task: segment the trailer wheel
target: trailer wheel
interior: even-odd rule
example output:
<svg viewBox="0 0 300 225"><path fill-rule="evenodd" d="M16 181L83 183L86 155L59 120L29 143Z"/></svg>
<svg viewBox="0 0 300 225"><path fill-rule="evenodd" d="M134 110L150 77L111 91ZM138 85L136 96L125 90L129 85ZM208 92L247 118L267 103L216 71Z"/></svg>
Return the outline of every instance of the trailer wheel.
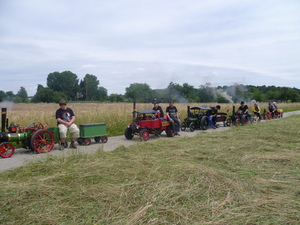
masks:
<svg viewBox="0 0 300 225"><path fill-rule="evenodd" d="M108 139L108 137L107 136L103 136L101 139L102 143L107 143Z"/></svg>
<svg viewBox="0 0 300 225"><path fill-rule="evenodd" d="M128 140L133 138L134 135L131 128L127 127L124 134L126 138L127 140L128 138Z"/></svg>
<svg viewBox="0 0 300 225"><path fill-rule="evenodd" d="M86 138L82 141L84 141L84 145L85 145L89 146L91 143L91 139L90 138Z"/></svg>
<svg viewBox="0 0 300 225"><path fill-rule="evenodd" d="M13 145L11 143L5 142L3 143L1 143L0 146L0 156L3 158L7 158L11 157L14 153L15 149Z"/></svg>
<svg viewBox="0 0 300 225"><path fill-rule="evenodd" d="M186 122L182 122L181 127L181 131L185 131L187 127L187 126Z"/></svg>
<svg viewBox="0 0 300 225"><path fill-rule="evenodd" d="M101 137L95 137L94 139L96 143L99 143L101 141Z"/></svg>
<svg viewBox="0 0 300 225"><path fill-rule="evenodd" d="M79 145L83 145L83 139L82 138L78 138L77 141L77 142Z"/></svg>
<svg viewBox="0 0 300 225"><path fill-rule="evenodd" d="M43 130L39 130L34 133L31 138L31 148L35 151L39 153L49 152L53 147L54 145L54 137L52 133L50 131L42 129Z"/></svg>
<svg viewBox="0 0 300 225"><path fill-rule="evenodd" d="M190 125L190 131L193 132L194 132L196 128L196 125L193 121Z"/></svg>
<svg viewBox="0 0 300 225"><path fill-rule="evenodd" d="M149 138L149 131L148 130L144 128L145 129L141 129L139 133L141 138L145 141L147 141Z"/></svg>

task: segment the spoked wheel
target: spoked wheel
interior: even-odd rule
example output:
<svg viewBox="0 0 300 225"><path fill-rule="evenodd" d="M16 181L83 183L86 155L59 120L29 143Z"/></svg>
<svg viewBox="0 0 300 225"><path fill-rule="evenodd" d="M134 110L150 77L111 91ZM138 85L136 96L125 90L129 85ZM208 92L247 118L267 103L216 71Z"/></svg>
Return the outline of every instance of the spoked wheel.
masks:
<svg viewBox="0 0 300 225"><path fill-rule="evenodd" d="M193 121L190 125L190 127L189 127L191 132L194 132L195 128L196 130L196 125Z"/></svg>
<svg viewBox="0 0 300 225"><path fill-rule="evenodd" d="M182 122L181 127L181 131L185 131L187 127L187 126L186 122Z"/></svg>
<svg viewBox="0 0 300 225"><path fill-rule="evenodd" d="M14 153L15 149L13 145L12 144L7 142L4 142L0 144L0 156L3 158L7 158L11 157Z"/></svg>
<svg viewBox="0 0 300 225"><path fill-rule="evenodd" d="M108 139L108 137L107 136L103 136L101 139L102 143L107 143Z"/></svg>
<svg viewBox="0 0 300 225"><path fill-rule="evenodd" d="M32 150L34 150L40 153L48 152L53 148L54 144L54 138L53 133L47 130L38 130L32 135L31 140L31 146Z"/></svg>
<svg viewBox="0 0 300 225"><path fill-rule="evenodd" d="M145 141L147 141L149 138L149 131L146 129L142 129L142 131L141 129L139 133L141 138Z"/></svg>

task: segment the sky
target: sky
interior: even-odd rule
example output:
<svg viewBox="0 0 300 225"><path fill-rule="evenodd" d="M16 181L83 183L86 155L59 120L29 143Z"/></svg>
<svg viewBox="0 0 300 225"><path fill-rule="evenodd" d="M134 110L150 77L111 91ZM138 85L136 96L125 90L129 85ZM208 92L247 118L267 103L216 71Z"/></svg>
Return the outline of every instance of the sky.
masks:
<svg viewBox="0 0 300 225"><path fill-rule="evenodd" d="M179 84L188 83L196 88L207 83L218 86L238 84L295 87L300 89L300 0L294 0L190 0L60 0L0 0L0 90L18 92L21 86L25 88L30 97L36 93L38 83L46 87L48 75L53 72L71 71L81 79L88 73L97 76L101 86L107 89L108 93L124 94L127 87L134 83L146 83L153 89L166 88L170 82Z"/></svg>

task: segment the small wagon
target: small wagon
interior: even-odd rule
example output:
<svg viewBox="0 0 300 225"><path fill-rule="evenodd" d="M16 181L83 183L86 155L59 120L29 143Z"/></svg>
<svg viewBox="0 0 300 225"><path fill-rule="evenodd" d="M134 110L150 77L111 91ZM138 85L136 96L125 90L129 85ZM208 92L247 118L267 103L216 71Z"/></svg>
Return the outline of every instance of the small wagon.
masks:
<svg viewBox="0 0 300 225"><path fill-rule="evenodd" d="M229 126L230 126L230 122L231 123L229 118L227 118L227 113L217 113L214 121L213 121L215 124L215 126L218 126L217 122L218 123L223 123L223 125L224 127Z"/></svg>
<svg viewBox="0 0 300 225"><path fill-rule="evenodd" d="M81 124L79 128L80 130L80 136L77 140L78 144L83 145L90 145L91 143L91 138L94 138L95 142L99 143L101 141L102 143L106 143L108 140L106 129L106 124L104 123L94 123L92 124Z"/></svg>

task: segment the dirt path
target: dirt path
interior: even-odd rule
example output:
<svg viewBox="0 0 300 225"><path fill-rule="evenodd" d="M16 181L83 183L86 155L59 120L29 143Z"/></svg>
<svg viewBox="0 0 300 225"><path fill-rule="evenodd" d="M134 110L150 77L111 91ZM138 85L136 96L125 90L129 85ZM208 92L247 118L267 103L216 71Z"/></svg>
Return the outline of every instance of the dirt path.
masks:
<svg viewBox="0 0 300 225"><path fill-rule="evenodd" d="M58 150L58 145L56 144L54 148L48 153L44 154L36 154L27 149L16 149L14 155L10 158L0 158L0 172L22 166L23 165L34 160L44 157L47 157L48 154L53 155L71 155L78 152L83 153L91 153L103 148L104 151L112 151L118 147L123 145L124 146L128 146L133 145L139 143L140 137L136 136L131 140L127 140L124 135L120 136L108 137L108 142L104 144L92 142L90 146L80 146L79 144L77 150L71 149L66 149L62 151ZM189 137L193 137L202 132L220 132L228 129L231 127L223 127L222 125L217 129L209 129L205 131L197 130L193 132L188 131L180 132L180 136L176 136L173 138ZM300 111L293 111L295 112L284 113L283 117L300 114ZM155 137L151 135L148 141L152 141L161 137ZM163 131L162 137L167 138Z"/></svg>

